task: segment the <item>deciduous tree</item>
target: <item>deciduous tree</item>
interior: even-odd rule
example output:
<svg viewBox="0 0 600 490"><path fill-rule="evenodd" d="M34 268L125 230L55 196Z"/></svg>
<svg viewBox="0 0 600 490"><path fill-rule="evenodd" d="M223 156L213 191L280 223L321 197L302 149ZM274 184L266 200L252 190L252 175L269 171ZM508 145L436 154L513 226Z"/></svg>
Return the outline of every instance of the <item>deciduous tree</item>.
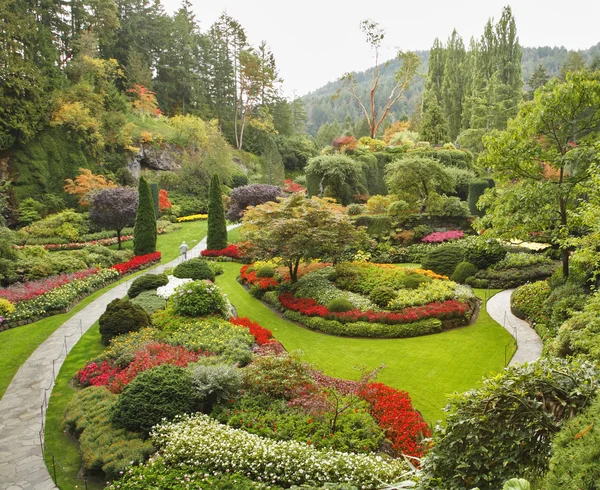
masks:
<svg viewBox="0 0 600 490"><path fill-rule="evenodd" d="M67 193L78 196L79 202L80 205L85 206L89 205L89 196L91 192L107 188L115 188L118 186L101 175L94 175L91 170L84 168L79 168L80 173L74 180L70 179L66 179L64 189Z"/></svg>
<svg viewBox="0 0 600 490"><path fill-rule="evenodd" d="M123 228L135 225L136 211L138 199L138 194L135 189L124 187L106 188L93 193L90 204L90 219L98 226L105 229L115 230L117 234L118 245L118 249L121 250L121 232Z"/></svg>
<svg viewBox="0 0 600 490"><path fill-rule="evenodd" d="M389 95L381 112L377 114L375 106L375 99L380 81L382 67L379 60L379 51L386 32L375 22L371 20L363 20L360 25L368 43L374 52L375 61L368 101L363 102L355 91L355 79L353 73L346 73L341 79L360 106L369 125L369 136L373 139L386 118L391 108L403 95L410 85L420 64L420 58L414 53L409 51L405 52L400 51L396 57L402 61L402 65L394 75L396 82Z"/></svg>
<svg viewBox="0 0 600 490"><path fill-rule="evenodd" d="M288 268L292 282L296 282L298 269L301 262L324 257L334 261L341 255L345 247L366 237L363 231L358 230L341 210L330 206L326 201L316 198L306 199L303 194L294 194L288 198L247 209L244 215L242 233L252 243L251 252L258 259L268 260L279 257Z"/></svg>

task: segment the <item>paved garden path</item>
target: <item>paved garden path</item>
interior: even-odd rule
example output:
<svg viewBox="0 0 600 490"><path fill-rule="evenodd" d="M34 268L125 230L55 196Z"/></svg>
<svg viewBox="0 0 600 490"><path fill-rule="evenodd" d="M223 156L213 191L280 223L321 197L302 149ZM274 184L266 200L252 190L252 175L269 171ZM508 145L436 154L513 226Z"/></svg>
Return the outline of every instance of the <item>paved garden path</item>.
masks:
<svg viewBox="0 0 600 490"><path fill-rule="evenodd" d="M518 318L512 314L510 306L510 299L514 289L510 289L499 292L488 300L486 309L492 319L504 327L515 339L517 343L517 349L509 365L516 365L537 360L541 356L543 344L540 338L533 328L525 321Z"/></svg>
<svg viewBox="0 0 600 490"><path fill-rule="evenodd" d="M126 295L131 282L130 280L120 284L93 301L58 328L29 358L20 368L0 401L0 490L43 490L56 488L44 463L41 447L41 437L47 403L51 393L55 376L59 371L66 355L79 339L98 319L112 300ZM187 258L197 257L206 246L205 238L188 252ZM176 265L183 259L179 257L172 261L147 271L157 273ZM231 229L240 225L233 225L227 228Z"/></svg>

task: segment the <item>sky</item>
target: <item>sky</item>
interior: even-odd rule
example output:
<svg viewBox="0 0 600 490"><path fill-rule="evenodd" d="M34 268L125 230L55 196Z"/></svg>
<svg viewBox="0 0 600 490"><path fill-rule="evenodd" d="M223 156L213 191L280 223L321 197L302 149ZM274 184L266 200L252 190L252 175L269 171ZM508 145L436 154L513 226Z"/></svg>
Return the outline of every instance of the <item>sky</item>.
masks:
<svg viewBox="0 0 600 490"><path fill-rule="evenodd" d="M296 1L274 0L215 0L211 2L191 0L201 30L205 32L223 11L242 24L252 45L266 41L274 55L283 83L283 93L288 97L301 96L339 78L347 72L364 70L374 65L374 57L359 27L361 20L370 19L378 23L386 32L380 58L385 60L393 57L398 50L428 50L437 36L445 42L455 27L467 46L471 36L479 37L488 18L500 19L504 5L511 5L516 22L518 35L522 46L563 46L572 50L586 49L600 42L598 23L600 16L600 0L573 0L569 2L554 0L521 0L508 4L506 0L435 0L402 2L387 0L352 2L305 0ZM167 12L171 13L180 6L182 0L161 0Z"/></svg>

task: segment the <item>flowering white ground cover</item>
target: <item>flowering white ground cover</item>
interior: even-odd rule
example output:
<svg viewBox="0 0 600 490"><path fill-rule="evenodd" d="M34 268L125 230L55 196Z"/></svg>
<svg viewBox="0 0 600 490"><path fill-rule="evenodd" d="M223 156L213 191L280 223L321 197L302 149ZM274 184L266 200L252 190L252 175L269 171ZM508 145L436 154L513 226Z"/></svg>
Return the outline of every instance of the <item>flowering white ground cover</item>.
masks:
<svg viewBox="0 0 600 490"><path fill-rule="evenodd" d="M298 485L309 481L321 484L328 483L346 483L356 485L364 489L380 488L383 483L393 483L402 478L408 470L406 463L400 460L385 460L380 456L339 452L330 450L318 450L306 444L293 441L275 441L223 425L204 414L195 414L177 418L174 422L165 423L156 427L152 435L154 444L159 448L159 454L168 466L191 465L200 465L212 471L243 474L254 480L285 485Z"/></svg>
<svg viewBox="0 0 600 490"><path fill-rule="evenodd" d="M175 276L169 275L168 277L169 281L167 285L159 287L156 292L158 296L163 297L161 298L168 299L174 293L176 288L183 284L189 283L194 281L189 278L176 278Z"/></svg>

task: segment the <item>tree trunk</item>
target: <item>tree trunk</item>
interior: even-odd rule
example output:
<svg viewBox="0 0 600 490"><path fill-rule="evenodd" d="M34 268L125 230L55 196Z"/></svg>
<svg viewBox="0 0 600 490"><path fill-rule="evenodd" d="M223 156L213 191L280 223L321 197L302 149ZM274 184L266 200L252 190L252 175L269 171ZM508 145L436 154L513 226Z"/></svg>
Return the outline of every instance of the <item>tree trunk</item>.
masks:
<svg viewBox="0 0 600 490"><path fill-rule="evenodd" d="M566 281L569 275L569 254L570 256L569 250L565 248L565 249L562 250L562 266L563 280Z"/></svg>
<svg viewBox="0 0 600 490"><path fill-rule="evenodd" d="M121 229L117 229L116 232L117 230L118 247L118 250L120 250L122 249L121 240Z"/></svg>

